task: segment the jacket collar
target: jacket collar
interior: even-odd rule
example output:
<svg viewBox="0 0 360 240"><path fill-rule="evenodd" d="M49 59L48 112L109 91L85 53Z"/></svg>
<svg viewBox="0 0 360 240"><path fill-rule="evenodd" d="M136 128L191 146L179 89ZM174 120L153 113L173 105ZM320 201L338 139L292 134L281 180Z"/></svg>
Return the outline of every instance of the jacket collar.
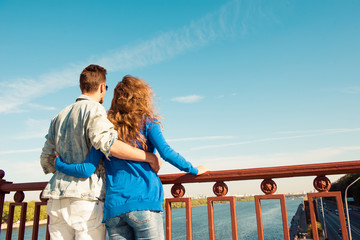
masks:
<svg viewBox="0 0 360 240"><path fill-rule="evenodd" d="M76 100L76 102L80 101L87 100L95 102L97 101L95 101L90 97L86 95L83 94L79 96Z"/></svg>

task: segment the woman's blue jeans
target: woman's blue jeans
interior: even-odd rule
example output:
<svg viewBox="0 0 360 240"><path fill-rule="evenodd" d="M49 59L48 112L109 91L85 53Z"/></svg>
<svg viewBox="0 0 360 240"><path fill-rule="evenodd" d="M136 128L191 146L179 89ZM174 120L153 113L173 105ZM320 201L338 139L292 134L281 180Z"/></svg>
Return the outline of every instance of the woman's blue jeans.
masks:
<svg viewBox="0 0 360 240"><path fill-rule="evenodd" d="M110 218L106 220L105 224L110 240L128 240L139 239L146 240L144 239L160 240L164 240L163 216L163 212L153 211L131 211L133 212L126 213L116 217Z"/></svg>

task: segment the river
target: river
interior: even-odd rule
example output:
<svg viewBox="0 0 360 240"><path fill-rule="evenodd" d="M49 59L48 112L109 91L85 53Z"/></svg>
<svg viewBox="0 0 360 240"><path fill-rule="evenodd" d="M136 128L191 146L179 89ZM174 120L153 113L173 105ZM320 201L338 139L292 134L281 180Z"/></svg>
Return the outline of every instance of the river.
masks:
<svg viewBox="0 0 360 240"><path fill-rule="evenodd" d="M261 202L264 233L265 239L271 240L284 239L282 227L282 220L281 215L280 200L262 200ZM239 239L248 240L254 240L258 239L255 206L254 201L249 202L237 202L236 207L237 213L238 233ZM228 240L232 239L231 231L230 204L214 204L215 232L216 239L224 240ZM207 206L192 207L193 239L196 240L204 240L208 239L208 227ZM181 240L186 239L185 209L172 209L172 240ZM302 198L286 199L288 220L290 228L290 222L296 211L299 205L303 200ZM46 226L40 226L39 231L39 239L45 239ZM31 239L32 235L32 227L27 227L25 231L25 240ZM5 239L6 231L2 229L0 237L0 240ZM17 239L18 229L14 229L12 239Z"/></svg>

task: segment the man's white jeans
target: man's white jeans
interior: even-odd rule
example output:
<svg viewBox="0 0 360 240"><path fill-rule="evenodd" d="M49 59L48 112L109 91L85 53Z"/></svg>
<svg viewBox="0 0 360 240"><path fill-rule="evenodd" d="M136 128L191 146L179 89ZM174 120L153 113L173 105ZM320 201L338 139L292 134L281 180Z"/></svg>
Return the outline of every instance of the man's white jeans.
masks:
<svg viewBox="0 0 360 240"><path fill-rule="evenodd" d="M49 231L52 240L70 240L74 239L79 240L105 240L105 227L102 222L103 218L103 202L83 200L74 198L64 198L62 199L49 199L47 205L47 213L50 218Z"/></svg>

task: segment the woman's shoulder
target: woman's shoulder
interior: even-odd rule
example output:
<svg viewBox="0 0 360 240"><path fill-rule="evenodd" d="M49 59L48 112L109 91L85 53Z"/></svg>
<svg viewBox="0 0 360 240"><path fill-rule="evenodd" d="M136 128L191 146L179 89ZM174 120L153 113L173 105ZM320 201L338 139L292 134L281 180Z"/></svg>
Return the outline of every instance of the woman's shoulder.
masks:
<svg viewBox="0 0 360 240"><path fill-rule="evenodd" d="M145 125L146 129L150 129L154 127L155 126L160 126L161 124L159 120L155 117L146 117L145 121Z"/></svg>

